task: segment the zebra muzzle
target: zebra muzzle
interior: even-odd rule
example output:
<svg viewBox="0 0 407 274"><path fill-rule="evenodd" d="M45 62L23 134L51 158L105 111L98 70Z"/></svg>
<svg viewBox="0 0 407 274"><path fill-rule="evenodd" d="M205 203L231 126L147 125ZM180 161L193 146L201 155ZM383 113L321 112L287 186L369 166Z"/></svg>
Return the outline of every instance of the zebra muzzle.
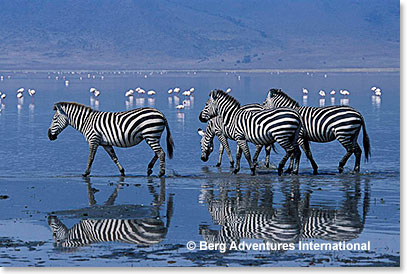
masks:
<svg viewBox="0 0 407 274"><path fill-rule="evenodd" d="M51 141L56 140L57 139L57 135L54 135L52 134L50 129L48 129L48 136Z"/></svg>
<svg viewBox="0 0 407 274"><path fill-rule="evenodd" d="M202 112L199 116L199 120L204 123L208 122L208 119L204 118L202 114Z"/></svg>

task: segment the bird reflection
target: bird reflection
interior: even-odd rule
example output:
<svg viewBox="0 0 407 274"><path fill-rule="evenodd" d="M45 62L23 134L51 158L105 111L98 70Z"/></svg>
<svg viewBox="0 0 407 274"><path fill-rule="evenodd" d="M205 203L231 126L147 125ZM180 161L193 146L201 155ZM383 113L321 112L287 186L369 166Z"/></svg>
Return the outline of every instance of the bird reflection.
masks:
<svg viewBox="0 0 407 274"><path fill-rule="evenodd" d="M134 98L133 96L129 96L127 100L125 101L126 109L127 110L133 109L134 102Z"/></svg>
<svg viewBox="0 0 407 274"><path fill-rule="evenodd" d="M341 99L340 100L340 104L343 105L349 105L350 101L349 98L343 98Z"/></svg>
<svg viewBox="0 0 407 274"><path fill-rule="evenodd" d="M170 194L167 202L166 225L161 219L159 214L160 208L165 203L165 179L161 177L160 184L160 191L157 193L154 182L150 178L148 182L148 189L153 198L152 206L134 205L129 204L123 205L114 205L120 189L124 186L124 178L121 177L113 192L105 202L104 205L97 205L95 195L99 190L93 188L89 178L84 179L87 184L89 207L75 210L70 210L55 212L48 216L48 223L51 229L53 237L55 241L55 247L62 248L69 251L74 251L79 247L101 242L120 242L145 246L149 246L160 243L166 237L173 211L173 196ZM68 229L56 215L75 216L80 216L81 220L69 229ZM120 219L116 218L120 215Z"/></svg>
<svg viewBox="0 0 407 274"><path fill-rule="evenodd" d="M306 106L307 106L308 101L308 97L309 96L305 95L302 97L303 101L303 105Z"/></svg>
<svg viewBox="0 0 407 274"><path fill-rule="evenodd" d="M223 179L210 181L201 187L200 202L206 204L214 225L220 226L220 229L212 229L207 225L200 225L200 233L205 241L212 243L219 243L229 245L233 242L237 244L243 239L258 239L266 243L297 243L301 240L310 239L320 239L328 241L348 241L356 238L363 230L370 201L370 187L369 180L365 179L362 203L360 200L362 196L360 176L344 181L340 192L342 198L337 201L336 206L328 205L324 207L317 201L312 202L312 190L304 190L301 195L299 179L295 178L288 181L284 178L280 185L283 197L281 202L275 201L275 197L282 197L276 188L276 184L262 184L258 181L244 181L237 179L232 182ZM359 210L360 202L362 206L361 213Z"/></svg>
<svg viewBox="0 0 407 274"><path fill-rule="evenodd" d="M145 103L145 98L141 97L137 97L136 100L136 106L139 107L143 107Z"/></svg>
<svg viewBox="0 0 407 274"><path fill-rule="evenodd" d="M152 107L155 105L155 98L148 98L148 105Z"/></svg>
<svg viewBox="0 0 407 274"><path fill-rule="evenodd" d="M379 96L374 95L370 98L372 98L372 106L376 108L380 108L381 104L381 97Z"/></svg>
<svg viewBox="0 0 407 274"><path fill-rule="evenodd" d="M319 101L319 105L320 107L324 107L325 105L325 98L321 98Z"/></svg>
<svg viewBox="0 0 407 274"><path fill-rule="evenodd" d="M331 99L331 105L335 105L335 97L331 97L330 101Z"/></svg>
<svg viewBox="0 0 407 274"><path fill-rule="evenodd" d="M185 120L185 114L182 112L177 112L176 117L177 117L177 121L183 124L184 124Z"/></svg>

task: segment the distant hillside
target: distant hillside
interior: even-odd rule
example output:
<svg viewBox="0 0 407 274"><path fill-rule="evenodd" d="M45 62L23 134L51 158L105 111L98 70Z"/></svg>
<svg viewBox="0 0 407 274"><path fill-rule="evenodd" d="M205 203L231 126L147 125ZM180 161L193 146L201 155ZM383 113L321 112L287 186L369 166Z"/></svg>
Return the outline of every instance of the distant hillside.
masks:
<svg viewBox="0 0 407 274"><path fill-rule="evenodd" d="M0 69L19 68L41 69L56 68L78 69L83 68L130 69L147 68L299 68L366 67L399 67L399 24L400 16L399 1L389 0L350 1L346 0L314 1L285 1L187 0L98 0L44 1L4 0L0 2Z"/></svg>

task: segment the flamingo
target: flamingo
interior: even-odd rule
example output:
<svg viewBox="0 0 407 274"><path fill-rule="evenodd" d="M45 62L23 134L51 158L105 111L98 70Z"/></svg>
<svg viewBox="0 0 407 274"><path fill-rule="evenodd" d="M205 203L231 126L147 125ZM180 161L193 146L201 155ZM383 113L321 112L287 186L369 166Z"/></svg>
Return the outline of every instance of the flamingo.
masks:
<svg viewBox="0 0 407 274"><path fill-rule="evenodd" d="M181 94L185 96L190 96L191 94L191 92L189 91L185 91Z"/></svg>
<svg viewBox="0 0 407 274"><path fill-rule="evenodd" d="M195 91L195 88L191 87L189 91L192 93Z"/></svg>
<svg viewBox="0 0 407 274"><path fill-rule="evenodd" d="M36 91L33 89L28 89L28 92L31 97L33 97L35 95Z"/></svg>
<svg viewBox="0 0 407 274"><path fill-rule="evenodd" d="M310 92L305 88L302 88L302 91L304 95L306 95Z"/></svg>
<svg viewBox="0 0 407 274"><path fill-rule="evenodd" d="M173 89L169 89L168 92L168 94L172 94L173 93Z"/></svg>
<svg viewBox="0 0 407 274"><path fill-rule="evenodd" d="M91 87L89 91L90 93L94 93L96 90L96 88L92 87Z"/></svg>
<svg viewBox="0 0 407 274"><path fill-rule="evenodd" d="M146 93L151 96L152 96L156 94L157 93L153 90L150 90Z"/></svg>
<svg viewBox="0 0 407 274"><path fill-rule="evenodd" d="M95 90L94 92L94 96L97 97L100 95L100 91L99 90Z"/></svg>
<svg viewBox="0 0 407 274"><path fill-rule="evenodd" d="M228 93L229 93L233 90L230 88L231 87L227 88L225 92Z"/></svg>
<svg viewBox="0 0 407 274"><path fill-rule="evenodd" d="M16 95L18 99L19 99L23 98L23 94L21 93L17 93L17 95Z"/></svg>
<svg viewBox="0 0 407 274"><path fill-rule="evenodd" d="M336 91L335 90L331 90L330 95L334 96L336 93Z"/></svg>
<svg viewBox="0 0 407 274"><path fill-rule="evenodd" d="M326 94L324 90L321 90L320 89L319 94L321 97L325 97L326 95Z"/></svg>
<svg viewBox="0 0 407 274"><path fill-rule="evenodd" d="M3 101L6 97L6 94L5 93L1 94L1 97L0 97Z"/></svg>
<svg viewBox="0 0 407 274"><path fill-rule="evenodd" d="M179 93L180 92L180 88L179 87L175 87L177 88L174 88L174 93Z"/></svg>
<svg viewBox="0 0 407 274"><path fill-rule="evenodd" d="M340 90L340 93L345 96L351 95L350 94L350 92L346 90Z"/></svg>
<svg viewBox="0 0 407 274"><path fill-rule="evenodd" d="M25 89L24 88L20 88L15 92L19 93L23 93Z"/></svg>

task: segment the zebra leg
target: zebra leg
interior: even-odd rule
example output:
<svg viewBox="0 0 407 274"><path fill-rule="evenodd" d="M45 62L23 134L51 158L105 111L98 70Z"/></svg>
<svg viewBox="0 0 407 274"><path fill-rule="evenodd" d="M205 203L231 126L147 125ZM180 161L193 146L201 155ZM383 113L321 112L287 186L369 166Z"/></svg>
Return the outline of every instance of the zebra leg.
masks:
<svg viewBox="0 0 407 274"><path fill-rule="evenodd" d="M93 144L90 144L89 147L89 151L88 162L86 171L82 174L83 177L87 177L90 173L91 168L94 158L95 154L97 150L98 146Z"/></svg>
<svg viewBox="0 0 407 274"><path fill-rule="evenodd" d="M218 135L218 138L221 144L226 151L228 157L230 162L230 168L233 168L234 166L234 160L229 146L226 137L223 135ZM219 162L220 164L220 161Z"/></svg>
<svg viewBox="0 0 407 274"><path fill-rule="evenodd" d="M339 163L338 169L339 173L342 173L344 169L344 167L346 163L349 158L353 153L353 152L352 148L347 148L347 152L344 157L343 157Z"/></svg>
<svg viewBox="0 0 407 274"><path fill-rule="evenodd" d="M299 171L299 167L301 155L301 152L298 146L298 144L295 148L295 150L293 154L294 157L291 158L294 158L295 156L295 166L292 172L293 174L297 175Z"/></svg>
<svg viewBox="0 0 407 274"><path fill-rule="evenodd" d="M109 155L118 168L121 174L121 176L125 176L125 171L124 169L119 162L114 150L112 146L106 145L102 146Z"/></svg>
<svg viewBox="0 0 407 274"><path fill-rule="evenodd" d="M160 143L159 144L160 139L156 139L148 138L150 139L146 139L147 144L151 147L155 154L153 158L148 165L147 174L149 177L152 173L152 169L157 159L159 158L160 162L160 170L158 176L161 177L165 174L165 153L163 149L161 148Z"/></svg>
<svg viewBox="0 0 407 274"><path fill-rule="evenodd" d="M288 174L292 173L294 166L294 161L295 157L294 152L290 158L290 160L289 167L283 172Z"/></svg>
<svg viewBox="0 0 407 274"><path fill-rule="evenodd" d="M243 152L247 161L248 161L251 171L251 175L255 175L255 167L252 162L249 148L246 140L237 140L237 142L239 146Z"/></svg>
<svg viewBox="0 0 407 274"><path fill-rule="evenodd" d="M298 142L301 146L301 147L305 153L307 158L311 163L313 170L313 174L316 175L318 174L318 166L314 160L310 149L309 142L308 140L300 140L299 138Z"/></svg>
<svg viewBox="0 0 407 274"><path fill-rule="evenodd" d="M256 149L255 153L253 157L253 165L256 166L257 166L258 157L261 151L263 146L261 145L256 145Z"/></svg>
<svg viewBox="0 0 407 274"><path fill-rule="evenodd" d="M347 152L346 153L339 163L338 169L339 173L342 173L347 162L350 157L354 152L355 140L355 136L342 136L342 139L340 135L339 138L337 138L342 145L343 145ZM357 134L356 137L357 139Z"/></svg>
<svg viewBox="0 0 407 274"><path fill-rule="evenodd" d="M359 173L360 171L360 166L362 151L359 145L356 143L354 147L354 153L356 158L355 163L354 172Z"/></svg>
<svg viewBox="0 0 407 274"><path fill-rule="evenodd" d="M278 168L278 175L281 176L283 172L283 169L288 159L293 153L292 149L291 151L286 150L286 154L280 162Z"/></svg>
<svg viewBox="0 0 407 274"><path fill-rule="evenodd" d="M148 165L147 176L150 176L152 173L152 169L154 166L158 158L158 156L156 153Z"/></svg>
<svg viewBox="0 0 407 274"><path fill-rule="evenodd" d="M266 146L265 147L266 156L265 163L266 168L269 168L270 164L270 159L271 147L272 146L268 145Z"/></svg>
<svg viewBox="0 0 407 274"><path fill-rule="evenodd" d="M216 167L220 167L221 165L222 158L223 154L224 148L222 144L220 144L219 148L219 152L218 161L216 165Z"/></svg>
<svg viewBox="0 0 407 274"><path fill-rule="evenodd" d="M240 170L240 163L242 152L242 151L239 145L237 145L236 158L236 165L234 170L233 171L234 174L237 174Z"/></svg>

